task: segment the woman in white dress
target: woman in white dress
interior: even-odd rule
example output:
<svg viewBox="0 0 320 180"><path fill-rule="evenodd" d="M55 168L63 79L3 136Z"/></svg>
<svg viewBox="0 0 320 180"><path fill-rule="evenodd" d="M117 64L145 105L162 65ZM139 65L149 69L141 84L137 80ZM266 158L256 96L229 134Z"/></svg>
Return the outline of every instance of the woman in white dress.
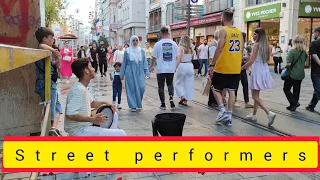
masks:
<svg viewBox="0 0 320 180"><path fill-rule="evenodd" d="M271 89L274 83L268 66L268 62L270 55L270 51L268 42L265 31L261 28L259 28L254 31L253 38L255 42L253 48L253 50L251 58L246 64L242 66L241 70L245 69L252 65L251 80L249 82L250 86L249 87L252 91L252 97L254 101L254 109L252 114L246 116L246 119L253 121L258 121L256 116L257 112L259 106L264 110L267 115L268 122L268 126L272 125L276 116L276 114L270 111L265 105L260 97L259 98L260 91L264 90Z"/></svg>
<svg viewBox="0 0 320 180"><path fill-rule="evenodd" d="M187 101L192 100L193 100L194 96L194 68L192 62L192 57L194 53L194 51L192 47L190 38L187 36L183 36L180 41L179 46L179 55L177 59L176 80L175 87L176 91L176 95L174 95L182 100L179 103L180 105L187 106Z"/></svg>

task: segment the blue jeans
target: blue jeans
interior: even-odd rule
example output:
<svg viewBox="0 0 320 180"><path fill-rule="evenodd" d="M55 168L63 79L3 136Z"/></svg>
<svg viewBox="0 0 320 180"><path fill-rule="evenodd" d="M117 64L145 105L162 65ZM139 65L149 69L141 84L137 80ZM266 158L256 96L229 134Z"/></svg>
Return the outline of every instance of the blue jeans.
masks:
<svg viewBox="0 0 320 180"><path fill-rule="evenodd" d="M204 76L206 76L208 71L208 59L199 59L200 66L198 72L198 74L202 74L201 71L202 73L203 63L205 66L205 71Z"/></svg>
<svg viewBox="0 0 320 180"><path fill-rule="evenodd" d="M62 112L61 104L60 103L58 99L58 97L57 84L53 82L51 82L51 88L50 93L51 93L50 97L51 101L50 112L50 118L52 122L54 120L54 116L57 114L61 114ZM45 92L43 91L41 92L40 93L41 101L44 102L45 100Z"/></svg>
<svg viewBox="0 0 320 180"><path fill-rule="evenodd" d="M311 79L313 83L314 89L313 97L311 101L308 106L309 106L310 109L314 109L315 108L317 104L320 99L320 74L311 74Z"/></svg>

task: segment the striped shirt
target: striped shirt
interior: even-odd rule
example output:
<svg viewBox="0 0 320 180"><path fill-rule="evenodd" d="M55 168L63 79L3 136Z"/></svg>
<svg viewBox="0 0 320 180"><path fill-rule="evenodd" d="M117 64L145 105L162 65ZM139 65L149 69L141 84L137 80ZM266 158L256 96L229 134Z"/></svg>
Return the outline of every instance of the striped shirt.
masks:
<svg viewBox="0 0 320 180"><path fill-rule="evenodd" d="M89 91L84 85L79 82L77 82L72 85L67 96L66 111L66 115L75 115L80 114L86 116L91 116L91 103L93 100L91 96L90 95ZM73 121L67 118L65 120L65 131L70 135L74 135L85 127L90 126L93 124L89 122L81 122Z"/></svg>

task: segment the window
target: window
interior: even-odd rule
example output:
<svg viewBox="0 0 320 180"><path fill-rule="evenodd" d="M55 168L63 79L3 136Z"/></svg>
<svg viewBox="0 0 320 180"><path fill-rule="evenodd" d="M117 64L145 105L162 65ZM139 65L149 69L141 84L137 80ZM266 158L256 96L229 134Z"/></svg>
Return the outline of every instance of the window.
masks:
<svg viewBox="0 0 320 180"><path fill-rule="evenodd" d="M166 18L166 24L172 24L173 22L173 4L169 4L167 5Z"/></svg>
<svg viewBox="0 0 320 180"><path fill-rule="evenodd" d="M233 0L206 0L205 3L205 14L212 13L224 10L232 7L233 5Z"/></svg>
<svg viewBox="0 0 320 180"><path fill-rule="evenodd" d="M279 0L248 0L247 3L248 1L248 6L258 5L261 4L265 4L266 3L278 1Z"/></svg>

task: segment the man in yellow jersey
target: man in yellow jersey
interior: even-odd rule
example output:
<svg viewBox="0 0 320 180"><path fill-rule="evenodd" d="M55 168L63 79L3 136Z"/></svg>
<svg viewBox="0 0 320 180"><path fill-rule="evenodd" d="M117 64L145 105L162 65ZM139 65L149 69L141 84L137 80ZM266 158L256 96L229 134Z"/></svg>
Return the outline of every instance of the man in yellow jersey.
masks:
<svg viewBox="0 0 320 180"><path fill-rule="evenodd" d="M226 10L222 14L221 20L223 28L219 30L218 35L218 43L217 48L212 61L210 65L210 71L213 71L212 80L212 87L214 94L216 100L219 106L220 110L217 119L217 123L225 123L230 126L232 125L232 112L235 101L235 91L237 90L240 79L241 66L243 49L244 44L242 35L241 31L237 28L233 27L233 12ZM225 108L223 102L221 93L223 89L227 90L229 95L227 111Z"/></svg>

